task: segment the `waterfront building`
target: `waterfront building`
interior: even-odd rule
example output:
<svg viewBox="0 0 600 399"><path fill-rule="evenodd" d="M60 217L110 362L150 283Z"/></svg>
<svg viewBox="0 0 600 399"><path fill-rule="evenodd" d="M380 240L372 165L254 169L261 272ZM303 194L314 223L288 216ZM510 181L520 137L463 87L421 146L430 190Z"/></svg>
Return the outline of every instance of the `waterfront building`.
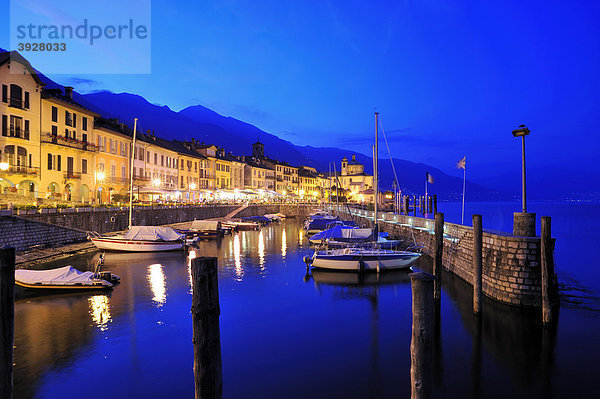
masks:
<svg viewBox="0 0 600 399"><path fill-rule="evenodd" d="M340 173L333 177L332 186L338 186L347 191L348 200L352 202L373 202L374 198L373 187L374 182L373 175L370 175L364 172L364 165L358 162L355 155L352 155L350 162L345 156L342 160Z"/></svg>
<svg viewBox="0 0 600 399"><path fill-rule="evenodd" d="M259 141L252 144L252 158L259 161L270 169L274 171L273 176L273 190L281 194L295 196L299 195L299 187L298 168L288 164L288 163L275 160L269 158L264 155L264 144Z"/></svg>
<svg viewBox="0 0 600 399"><path fill-rule="evenodd" d="M45 193L45 188L40 188L40 124L42 83L36 72L26 60L16 52L0 52L0 184L0 193L17 195L36 198Z"/></svg>
<svg viewBox="0 0 600 399"><path fill-rule="evenodd" d="M225 155L224 149L215 146L216 148L215 172L216 188L221 189L227 190L231 189L231 161Z"/></svg>
<svg viewBox="0 0 600 399"><path fill-rule="evenodd" d="M130 163L130 151L133 139L129 128L115 119L96 118L94 125L94 130L95 142L98 149L95 159L94 175L95 179L94 185L95 197L99 203L106 203L117 199L121 202L126 202L130 181L129 175ZM135 191L139 192L139 188Z"/></svg>
<svg viewBox="0 0 600 399"><path fill-rule="evenodd" d="M315 168L306 166L301 166L298 171L299 179L299 194L301 198L313 200L319 199L321 196L321 190L319 184L319 177L317 172Z"/></svg>
<svg viewBox="0 0 600 399"><path fill-rule="evenodd" d="M153 134L153 132L150 134L145 134L145 141L150 145L146 149L146 176L151 180L151 189L148 191L149 197L142 197L142 200L155 200L159 199L165 201L178 200L182 194L178 189L178 153L173 148L172 142L158 137Z"/></svg>
<svg viewBox="0 0 600 399"><path fill-rule="evenodd" d="M184 142L176 141L171 142L172 148L178 153L178 190L181 194L182 200L186 202L196 202L200 200L200 176L202 168L202 163L206 158L200 154L192 150Z"/></svg>
<svg viewBox="0 0 600 399"><path fill-rule="evenodd" d="M202 186L210 193L217 188L217 179L216 168L218 147L211 144L200 143L193 138L189 143L192 150L204 156L205 157L204 168L204 177L200 179L202 184L206 183L206 187Z"/></svg>
<svg viewBox="0 0 600 399"><path fill-rule="evenodd" d="M225 157L230 163L230 174L231 178L230 183L230 188L234 190L240 190L245 188L245 177L244 173L245 169L245 163L241 157L234 156L234 155L230 153L225 155Z"/></svg>

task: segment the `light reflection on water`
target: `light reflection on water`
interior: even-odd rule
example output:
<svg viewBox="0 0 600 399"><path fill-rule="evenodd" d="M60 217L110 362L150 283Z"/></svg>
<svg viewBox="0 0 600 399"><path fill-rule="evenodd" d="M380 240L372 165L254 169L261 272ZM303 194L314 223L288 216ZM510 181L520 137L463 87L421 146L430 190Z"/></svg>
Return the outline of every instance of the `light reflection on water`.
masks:
<svg viewBox="0 0 600 399"><path fill-rule="evenodd" d="M287 240L286 231L285 227L283 227L282 232L282 236L281 241L282 239L281 247L281 251L282 259L285 260L287 248Z"/></svg>
<svg viewBox="0 0 600 399"><path fill-rule="evenodd" d="M162 306L166 301L166 286L165 277L163 271L163 266L160 264L153 264L148 267L148 279L153 296L152 300L156 302L158 307Z"/></svg>
<svg viewBox="0 0 600 399"><path fill-rule="evenodd" d="M258 253L260 270L263 271L265 270L265 252L264 233L262 229L259 233L258 240Z"/></svg>
<svg viewBox="0 0 600 399"><path fill-rule="evenodd" d="M240 238L238 234L234 234L236 235L233 238L233 251L235 266L236 274L238 281L242 280L244 274L241 261L241 251Z"/></svg>
<svg viewBox="0 0 600 399"><path fill-rule="evenodd" d="M108 327L107 326L111 319L110 306L110 301L108 295L95 295L88 299L90 307L90 315L92 316L92 320L98 327L101 331L105 331Z"/></svg>

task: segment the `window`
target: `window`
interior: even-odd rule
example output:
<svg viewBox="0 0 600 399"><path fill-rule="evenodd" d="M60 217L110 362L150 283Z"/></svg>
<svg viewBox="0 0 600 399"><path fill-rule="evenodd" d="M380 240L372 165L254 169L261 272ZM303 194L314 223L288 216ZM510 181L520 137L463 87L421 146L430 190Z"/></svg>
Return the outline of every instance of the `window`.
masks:
<svg viewBox="0 0 600 399"><path fill-rule="evenodd" d="M2 132L2 136L8 136L8 116L6 115L2 115L2 127L1 125Z"/></svg>
<svg viewBox="0 0 600 399"><path fill-rule="evenodd" d="M65 129L65 138L69 138L69 130L67 129Z"/></svg>
<svg viewBox="0 0 600 399"><path fill-rule="evenodd" d="M24 108L29 109L30 107L30 94L29 92L25 92L24 101Z"/></svg>
<svg viewBox="0 0 600 399"><path fill-rule="evenodd" d="M116 177L116 165L112 164L114 165L111 165L111 175L112 177Z"/></svg>
<svg viewBox="0 0 600 399"><path fill-rule="evenodd" d="M72 116L70 112L69 111L65 111L65 124L68 126L72 126Z"/></svg>
<svg viewBox="0 0 600 399"><path fill-rule="evenodd" d="M2 102L7 103L8 101L8 86L4 84L2 86Z"/></svg>
<svg viewBox="0 0 600 399"><path fill-rule="evenodd" d="M142 161L144 160L144 151L142 149L138 149L140 150L139 153L139 160Z"/></svg>
<svg viewBox="0 0 600 399"><path fill-rule="evenodd" d="M61 171L61 155L57 155L56 158L56 166L55 164L56 170Z"/></svg>
<svg viewBox="0 0 600 399"><path fill-rule="evenodd" d="M56 125L52 125L51 129L51 133L53 136L57 136L57 127Z"/></svg>
<svg viewBox="0 0 600 399"><path fill-rule="evenodd" d="M52 106L52 122L58 122L58 111L57 107Z"/></svg>
<svg viewBox="0 0 600 399"><path fill-rule="evenodd" d="M154 164L158 164L157 157L157 153L154 153Z"/></svg>
<svg viewBox="0 0 600 399"><path fill-rule="evenodd" d="M11 115L10 118L10 132L9 136L11 137L15 137L19 138L21 137L22 123L22 118Z"/></svg>
<svg viewBox="0 0 600 399"><path fill-rule="evenodd" d="M164 166L164 155L161 155L161 166Z"/></svg>
<svg viewBox="0 0 600 399"><path fill-rule="evenodd" d="M87 174L87 159L82 159L81 172L83 174Z"/></svg>
<svg viewBox="0 0 600 399"><path fill-rule="evenodd" d="M74 112L72 115L72 121L73 123L72 125L75 129L77 126L77 116Z"/></svg>
<svg viewBox="0 0 600 399"><path fill-rule="evenodd" d="M19 86L15 84L11 84L10 87L10 99L9 104L13 107L22 108L22 88Z"/></svg>
<svg viewBox="0 0 600 399"><path fill-rule="evenodd" d="M128 177L127 174L126 168L127 167L123 166L121 168L121 176L124 178Z"/></svg>
<svg viewBox="0 0 600 399"><path fill-rule="evenodd" d="M48 164L47 168L48 170L52 170L53 166L53 158L52 154L48 153Z"/></svg>
<svg viewBox="0 0 600 399"><path fill-rule="evenodd" d="M28 140L29 140L30 132L29 130L30 126L29 120L25 120L24 123L24 138Z"/></svg>
<svg viewBox="0 0 600 399"><path fill-rule="evenodd" d="M82 130L87 131L87 117L82 117Z"/></svg>
<svg viewBox="0 0 600 399"><path fill-rule="evenodd" d="M82 134L82 141L85 143L87 143L87 134Z"/></svg>

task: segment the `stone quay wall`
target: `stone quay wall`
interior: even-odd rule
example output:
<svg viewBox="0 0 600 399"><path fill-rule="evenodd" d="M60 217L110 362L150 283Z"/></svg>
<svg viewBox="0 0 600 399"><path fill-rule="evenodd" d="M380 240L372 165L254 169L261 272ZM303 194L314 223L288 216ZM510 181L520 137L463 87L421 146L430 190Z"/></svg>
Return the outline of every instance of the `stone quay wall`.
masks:
<svg viewBox="0 0 600 399"><path fill-rule="evenodd" d="M540 237L519 237L506 233L483 231L482 262L482 293L498 301L512 305L528 307L541 307ZM444 223L444 233L443 268L472 285L473 277L473 231L471 227L452 223ZM434 246L434 220L390 213L380 213L380 230L387 232L393 237L402 239L407 243L415 242L423 246L423 253L433 256ZM362 223L373 223L373 211L352 210L350 216ZM346 209L341 216L349 216ZM554 286L557 287L556 277L554 273Z"/></svg>
<svg viewBox="0 0 600 399"><path fill-rule="evenodd" d="M37 246L52 247L86 240L86 231L95 231L101 233L127 230L129 214L127 207L113 207L111 208L80 208L44 209L40 211L14 211L8 210L0 211L0 246L7 245L14 246L19 253ZM238 209L240 205L223 205L135 207L132 218L134 225L163 225L190 221L197 219L221 218ZM237 213L235 217L253 216L280 212L291 217L308 215L314 206L309 204L253 204Z"/></svg>
<svg viewBox="0 0 600 399"><path fill-rule="evenodd" d="M17 216L2 216L0 219L0 247L5 246L10 246L15 247L16 251L20 252L38 247L54 247L86 240L86 231L78 229L59 226L42 222L31 220Z"/></svg>

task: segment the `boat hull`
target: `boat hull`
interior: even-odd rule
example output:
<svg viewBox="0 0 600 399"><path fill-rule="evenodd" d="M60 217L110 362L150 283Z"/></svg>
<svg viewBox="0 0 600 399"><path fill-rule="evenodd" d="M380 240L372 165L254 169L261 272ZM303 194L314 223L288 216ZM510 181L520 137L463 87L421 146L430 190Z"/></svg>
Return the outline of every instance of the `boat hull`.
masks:
<svg viewBox="0 0 600 399"><path fill-rule="evenodd" d="M91 291L113 289L113 284L109 283L105 281L92 284L40 284L42 283L34 284L26 283L15 279L15 284L20 287L30 290L35 291Z"/></svg>
<svg viewBox="0 0 600 399"><path fill-rule="evenodd" d="M156 241L134 240L128 240L118 237L104 237L100 238L91 238L91 240L97 248L102 250L117 251L140 252L151 252L166 251L182 249L184 245L184 242L180 240L174 241Z"/></svg>
<svg viewBox="0 0 600 399"><path fill-rule="evenodd" d="M362 262L365 271L389 270L406 269L421 256L417 253L404 252L406 253L392 254L366 255L358 254L337 255L323 254L316 254L313 259L312 264L313 267L323 269L351 271L360 271Z"/></svg>

